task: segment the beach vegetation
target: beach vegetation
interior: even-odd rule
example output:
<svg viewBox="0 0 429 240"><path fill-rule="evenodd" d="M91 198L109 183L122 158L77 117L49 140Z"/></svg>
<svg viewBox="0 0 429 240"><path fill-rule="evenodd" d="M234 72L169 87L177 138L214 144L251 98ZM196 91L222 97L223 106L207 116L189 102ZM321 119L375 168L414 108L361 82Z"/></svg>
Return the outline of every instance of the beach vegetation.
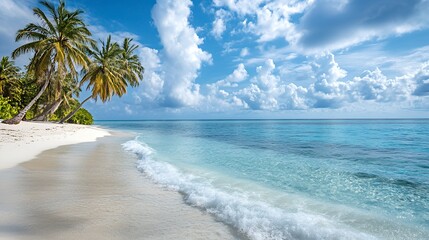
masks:
<svg viewBox="0 0 429 240"><path fill-rule="evenodd" d="M66 9L64 0L60 0L58 7L47 1L41 1L40 4L46 8L48 15L41 8L34 8L33 13L39 19L40 23L30 23L22 29L18 30L16 37L16 41L25 40L26 42L12 52L12 57L15 58L26 53L32 52L33 55L28 66L29 70L33 71L38 81L42 87L38 93L17 115L10 119L4 121L4 123L13 124L18 124L24 117L26 113L36 102L42 95L52 81L62 81L68 73L76 77L78 73L76 69L79 66L86 68L88 64L89 60L85 52L88 43L92 42L91 34L82 18L83 11L80 10L70 11Z"/></svg>
<svg viewBox="0 0 429 240"><path fill-rule="evenodd" d="M88 51L91 58L91 63L88 69L83 69L84 75L80 83L81 86L87 84L87 90L91 92L91 95L84 100L77 108L60 121L60 123L66 122L70 118L77 112L82 105L90 99L98 100L99 99L103 102L110 100L112 96L116 95L120 97L127 92L127 87L130 86L134 87L139 85L139 80L143 78L143 73L144 69L135 53L137 46L131 43L132 39L125 38L122 47L117 43L112 41L110 34L106 41L100 41L100 46L96 44L92 44L92 48Z"/></svg>
<svg viewBox="0 0 429 240"><path fill-rule="evenodd" d="M78 124L89 125L93 124L93 118L91 114L85 109L84 108L80 108L71 118L67 120L67 123L73 123Z"/></svg>
<svg viewBox="0 0 429 240"><path fill-rule="evenodd" d="M10 60L8 56L5 56L1 58L0 63L0 94L4 94L3 93L6 87L8 89L13 87L13 85L17 82L17 78L20 71L20 70L14 63L14 61Z"/></svg>
<svg viewBox="0 0 429 240"><path fill-rule="evenodd" d="M0 67L0 87L1 107L3 123L16 124L23 120L69 122L83 124L90 124L94 121L92 115L86 110L81 108L83 104L91 99L105 102L110 100L115 95L120 97L126 93L128 87L137 87L143 78L144 69L136 52L138 45L134 44L130 38L125 38L121 44L114 42L110 36L99 44L91 38L92 35L83 19L83 11L79 9L75 10L67 9L65 1L61 0L56 4L44 0L39 3L42 8L35 7L32 12L38 18L37 22L28 24L16 33L16 41L25 42L11 53L12 59L22 55L30 53L31 57L24 71L20 70L10 58L6 56L1 58ZM80 103L78 99L83 87L90 95Z"/></svg>
<svg viewBox="0 0 429 240"><path fill-rule="evenodd" d="M19 108L15 107L10 104L10 100L7 98L2 97L4 96L0 96L0 119L6 119L10 118L19 112Z"/></svg>

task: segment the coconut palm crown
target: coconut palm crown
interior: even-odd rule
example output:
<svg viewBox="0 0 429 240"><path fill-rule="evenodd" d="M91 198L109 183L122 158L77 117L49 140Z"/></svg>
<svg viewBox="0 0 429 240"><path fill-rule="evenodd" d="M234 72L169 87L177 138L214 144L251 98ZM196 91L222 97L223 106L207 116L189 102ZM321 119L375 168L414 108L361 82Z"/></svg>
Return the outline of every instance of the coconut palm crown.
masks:
<svg viewBox="0 0 429 240"><path fill-rule="evenodd" d="M22 54L30 52L34 52L34 56L31 61L30 65L35 71L35 75L41 75L49 68L53 68L63 75L68 71L73 76L77 75L76 66L87 67L89 60L85 52L89 43L94 41L90 38L91 34L86 25L81 17L83 10L68 11L65 6L65 1L61 0L57 7L47 1L42 1L39 3L49 11L49 17L39 8L33 8L34 15L40 20L40 24L30 23L24 28L18 31L16 37L16 41L25 40L31 41L19 47L12 52L12 57L15 58Z"/></svg>
<svg viewBox="0 0 429 240"><path fill-rule="evenodd" d="M135 54L135 52L138 47L137 45L133 44L132 43L133 39L129 38L125 38L122 45L122 49L123 51L121 55L121 58L123 62L125 70L125 74L124 77L131 86L134 87L139 85L140 81L143 77L144 69L137 54Z"/></svg>
<svg viewBox="0 0 429 240"><path fill-rule="evenodd" d="M107 42L101 41L101 48L94 44L92 44L92 49L88 51L92 61L88 70L84 70L84 75L81 81L81 85L87 83L87 89L92 91L91 97L94 99L99 99L103 102L110 100L113 95L122 96L125 92L128 85L127 81L124 77L126 70L121 59L121 55L123 52L118 43L112 41L109 35L106 41Z"/></svg>

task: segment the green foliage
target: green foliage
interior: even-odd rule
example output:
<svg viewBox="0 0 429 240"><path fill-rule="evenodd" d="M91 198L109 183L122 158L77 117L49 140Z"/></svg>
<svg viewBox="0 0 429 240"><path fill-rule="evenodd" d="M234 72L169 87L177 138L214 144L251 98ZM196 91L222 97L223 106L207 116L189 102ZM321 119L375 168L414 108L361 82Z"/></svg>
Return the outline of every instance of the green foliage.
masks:
<svg viewBox="0 0 429 240"><path fill-rule="evenodd" d="M85 109L84 108L80 108L67 122L68 123L73 123L78 124L89 125L93 124L93 118L91 114Z"/></svg>
<svg viewBox="0 0 429 240"><path fill-rule="evenodd" d="M12 52L12 57L15 58L23 54L32 53L30 61L26 67L25 72L21 72L7 56L0 59L0 118L8 118L15 117L8 123L20 123L22 115L14 117L21 109L28 110L25 115L26 120L30 120L35 117L40 120L63 121L80 124L93 124L92 115L85 109L78 110L72 118L70 118L75 109L81 106L76 98L85 84L93 99L99 99L103 102L110 100L113 95L121 96L126 93L128 86L134 87L138 86L143 76L144 69L136 52L138 45L132 43L132 39L125 38L122 45L112 41L110 36L98 46L91 37L91 33L87 27L81 10L67 10L64 0L59 0L58 5L46 0L39 2L47 11L34 7L33 12L38 19L37 23L30 23L16 33L16 41L25 40L23 44ZM82 69L82 75L77 73ZM83 77L79 82L79 76Z"/></svg>
<svg viewBox="0 0 429 240"><path fill-rule="evenodd" d="M13 64L15 64L13 61L9 60L9 57L5 56L1 58L0 63L0 94L3 94L4 90L4 88L8 85L13 85L15 81L16 82L18 74L20 69Z"/></svg>
<svg viewBox="0 0 429 240"><path fill-rule="evenodd" d="M19 108L12 106L9 102L11 101L7 98L3 98L5 97L0 96L0 119L7 119L11 118L19 112Z"/></svg>
<svg viewBox="0 0 429 240"><path fill-rule="evenodd" d="M32 73L28 73L24 74L20 74L19 79L16 85L12 87L12 86L7 88L7 92L3 95L7 97L11 100L11 104L19 107L20 108L24 108L37 94L40 89L40 84L38 84L35 78Z"/></svg>
<svg viewBox="0 0 429 240"><path fill-rule="evenodd" d="M25 119L26 120L30 120L36 116L36 114L35 110L30 109L30 110L26 112Z"/></svg>
<svg viewBox="0 0 429 240"><path fill-rule="evenodd" d="M39 80L45 81L56 71L61 77L68 73L77 76L76 66L87 67L89 59L83 50L86 49L88 44L92 43L91 34L86 25L83 19L83 11L79 10L70 11L66 8L65 1L59 1L58 6L48 1L44 0L39 3L48 11L37 8L33 8L33 14L40 20L36 23L30 23L16 33L16 41L27 40L24 44L19 47L12 52L12 56L15 58L20 55L30 52L35 52L31 60L29 66L35 73Z"/></svg>

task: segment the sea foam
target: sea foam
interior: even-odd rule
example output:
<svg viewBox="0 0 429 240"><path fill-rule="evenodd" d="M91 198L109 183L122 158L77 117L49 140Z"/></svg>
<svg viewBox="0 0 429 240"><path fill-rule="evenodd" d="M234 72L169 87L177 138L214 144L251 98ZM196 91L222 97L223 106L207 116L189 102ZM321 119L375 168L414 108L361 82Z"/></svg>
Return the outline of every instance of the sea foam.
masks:
<svg viewBox="0 0 429 240"><path fill-rule="evenodd" d="M219 220L233 227L251 239L366 239L364 240L376 239L376 237L360 232L345 225L320 215L296 211L297 212L288 212L283 209L277 208L263 202L253 200L244 194L240 193L228 193L216 188L205 179L191 174L185 174L169 163L158 161L154 158L156 151L146 144L137 140L132 140L123 144L123 148L127 151L134 153L138 156L138 169L156 183L177 191L184 195L185 200L187 204L204 210L212 214Z"/></svg>

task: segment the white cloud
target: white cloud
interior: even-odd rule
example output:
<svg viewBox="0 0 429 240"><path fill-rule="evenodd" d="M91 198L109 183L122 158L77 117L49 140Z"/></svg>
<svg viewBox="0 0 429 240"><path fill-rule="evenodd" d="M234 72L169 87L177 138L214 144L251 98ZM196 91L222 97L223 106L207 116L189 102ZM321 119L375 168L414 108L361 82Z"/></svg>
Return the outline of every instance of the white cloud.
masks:
<svg viewBox="0 0 429 240"><path fill-rule="evenodd" d="M324 79L328 81L329 82L333 82L338 80L347 76L347 72L341 68L340 68L338 64L335 60L334 55L331 53L326 53L315 57L315 61L312 62L312 64L313 70L315 74L315 78L320 79Z"/></svg>
<svg viewBox="0 0 429 240"><path fill-rule="evenodd" d="M280 78L280 76L274 73L276 66L272 59L267 59L265 64L256 68L257 76L252 80L253 84L248 88L238 92L238 96L241 96L246 103L253 109L274 110L297 109L306 109L307 107L305 97L308 91L304 87L298 86L292 83L288 83Z"/></svg>
<svg viewBox="0 0 429 240"><path fill-rule="evenodd" d="M347 100L347 95L344 93L348 91L349 86L344 82L340 80L347 76L347 72L339 67L338 63L334 60L334 55L330 53L319 56L316 56L314 61L311 64L313 71L315 82L309 86L308 91L312 107L319 108L336 108L341 107L343 103Z"/></svg>
<svg viewBox="0 0 429 240"><path fill-rule="evenodd" d="M336 54L336 59L341 65L341 66L357 75L368 69L372 69L375 67L379 68L389 77L403 75L415 71L416 67L425 62L429 61L429 45L408 50L399 51L399 52L388 50L384 44L371 44L369 45L363 46L356 49L346 51Z"/></svg>
<svg viewBox="0 0 429 240"><path fill-rule="evenodd" d="M275 65L272 59L268 59L263 66L256 67L257 75L252 79L252 83L247 87L240 90L235 93L235 95L243 100L251 109L262 110L271 110L278 109L279 107L278 97L283 93L284 93L284 89L279 84L279 77L274 74Z"/></svg>
<svg viewBox="0 0 429 240"><path fill-rule="evenodd" d="M248 48L246 47L244 48L240 51L240 57L245 57L249 55L250 53Z"/></svg>
<svg viewBox="0 0 429 240"><path fill-rule="evenodd" d="M220 39L221 38L223 33L226 29L226 22L227 22L229 17L230 17L228 12L222 9L220 9L216 11L215 15L215 19L212 24L213 24L213 28L211 32L214 37L218 39Z"/></svg>
<svg viewBox="0 0 429 240"><path fill-rule="evenodd" d="M226 89L220 91L217 84L209 85L211 103L222 102L223 109L227 105L255 110L266 110L270 111L287 110L314 109L346 109L350 106L358 107L364 109L365 105L369 106L397 108L413 108L413 105L427 106L421 103L421 96L429 95L429 63L425 64L416 72L393 78L388 78L377 68L373 71L366 71L362 76L348 77L347 72L338 65L333 54L329 53L314 57L311 63L311 68L313 82L307 87L299 86L294 83L288 83L287 79L281 79L273 60L269 59L262 65L256 68L256 76L251 79L250 84L238 90Z"/></svg>
<svg viewBox="0 0 429 240"><path fill-rule="evenodd" d="M203 62L211 62L211 55L198 47L204 41L196 33L195 29L189 24L190 8L192 2L188 0L179 1L171 0L158 0L152 10L152 16L160 36L163 46L161 67L164 74L163 97L163 105L169 107L179 107L192 105L196 105L201 98L199 90L199 85L194 83Z"/></svg>
<svg viewBox="0 0 429 240"><path fill-rule="evenodd" d="M226 78L226 81L231 82L240 82L244 80L248 77L248 74L244 66L242 63L238 65L237 69L234 70L233 73Z"/></svg>
<svg viewBox="0 0 429 240"><path fill-rule="evenodd" d="M256 22L249 22L247 25L250 31L259 36L259 40L257 41L264 42L271 41L280 37L285 38L290 44L295 45L300 35L295 29L295 25L290 19L293 14L302 13L308 5L308 2L303 2L291 1L287 3L283 1L273 1L256 10Z"/></svg>
<svg viewBox="0 0 429 240"><path fill-rule="evenodd" d="M360 99L365 100L374 100L378 102L395 102L408 100L411 96L416 83L415 80L415 75L407 75L390 79L383 75L381 71L377 68L373 71L368 71L361 77L357 77L353 78L350 82L351 90L350 95L353 96L357 95Z"/></svg>
<svg viewBox="0 0 429 240"><path fill-rule="evenodd" d="M390 36L395 36L428 27L429 21L426 13L429 8L429 2L425 0L399 0L395 1L387 0L380 0L376 1L370 0L320 0L313 3L305 13L301 19L297 28L301 35L299 39L299 45L306 51L310 50L314 51L342 49L351 46L373 39L381 39Z"/></svg>
<svg viewBox="0 0 429 240"><path fill-rule="evenodd" d="M34 1L26 0L19 1L7 0L0 0L0 5L0 56L10 56L13 50L25 42L15 42L15 37L18 30L23 28L29 23L38 21L34 16L31 7L28 7L32 4L35 4ZM25 54L17 60L17 64L21 66L28 63L29 54Z"/></svg>
<svg viewBox="0 0 429 240"><path fill-rule="evenodd" d="M346 72L339 67L331 53L317 58L315 63L312 63L315 67L314 71L316 79L315 83L311 84L308 89L310 106L316 108L339 108L349 103L356 102L369 101L389 103L402 102L410 99L415 85L415 74L404 75L402 77L388 78L377 68L373 71L366 71L362 77L355 77L349 80L345 80Z"/></svg>
<svg viewBox="0 0 429 240"><path fill-rule="evenodd" d="M233 11L239 13L237 14L243 15L250 14L256 12L256 11L262 3L266 2L268 0L213 0L214 5L218 7L226 7Z"/></svg>
<svg viewBox="0 0 429 240"><path fill-rule="evenodd" d="M142 96L144 98L136 101L138 101L151 104L156 103L159 99L162 89L164 82L162 77L161 68L161 64L160 59L158 55L158 51L147 47L141 47L139 57L140 55L141 62L145 69L144 78L138 90L137 94Z"/></svg>
<svg viewBox="0 0 429 240"><path fill-rule="evenodd" d="M414 90L413 95L420 96L428 96L429 94L429 62L425 62L427 63L424 63L421 69L414 75L414 79L417 86L416 87Z"/></svg>
<svg viewBox="0 0 429 240"><path fill-rule="evenodd" d="M292 0L288 1L280 0L263 1L237 0L213 0L214 7L224 7L237 14L238 19L242 22L244 32L250 32L257 36L259 42L270 42L279 38L284 38L289 46L296 51L307 54L311 54L342 49L370 40L377 40L400 35L429 27L429 21L425 9L429 9L429 2L425 0L400 0L396 1L386 0L317 0Z"/></svg>
<svg viewBox="0 0 429 240"><path fill-rule="evenodd" d="M237 83L241 82L247 79L248 75L248 73L246 69L245 68L244 64L240 63L234 71L224 79L214 83L214 86L219 87L236 87L238 86Z"/></svg>
<svg viewBox="0 0 429 240"><path fill-rule="evenodd" d="M251 32L259 37L258 42L266 42L271 41L280 37L285 38L290 44L294 44L299 37L299 33L295 30L295 26L290 17L295 14L301 13L314 1L310 0L304 1L294 0L290 1L276 0L272 1L262 0L253 1L249 0L213 0L215 7L226 7L231 11L237 13L239 18L243 20L241 24L246 32ZM248 15L250 19L247 18Z"/></svg>
<svg viewBox="0 0 429 240"><path fill-rule="evenodd" d="M243 101L235 96L231 93L226 90L222 89L226 87L230 88L234 87L234 88L238 87L238 83L245 81L248 77L248 73L245 67L241 62L233 72L224 79L211 84L206 85L208 92L200 106L206 109L210 109L212 111L216 111L236 108L237 107L247 107Z"/></svg>

